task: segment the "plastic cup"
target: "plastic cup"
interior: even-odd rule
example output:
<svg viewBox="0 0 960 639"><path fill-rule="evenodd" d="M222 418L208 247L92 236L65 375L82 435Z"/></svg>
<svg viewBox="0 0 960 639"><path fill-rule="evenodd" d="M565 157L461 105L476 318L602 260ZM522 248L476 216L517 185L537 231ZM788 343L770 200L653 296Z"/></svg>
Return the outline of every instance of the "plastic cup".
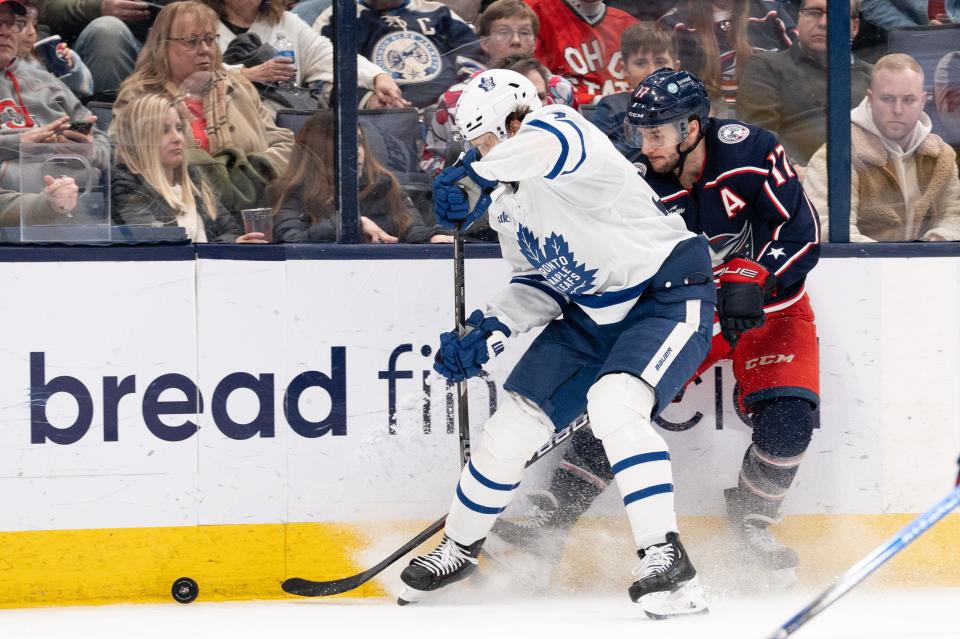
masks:
<svg viewBox="0 0 960 639"><path fill-rule="evenodd" d="M264 239L268 242L273 242L273 217L271 208L253 208L242 210L242 215L245 233L260 232L264 234Z"/></svg>

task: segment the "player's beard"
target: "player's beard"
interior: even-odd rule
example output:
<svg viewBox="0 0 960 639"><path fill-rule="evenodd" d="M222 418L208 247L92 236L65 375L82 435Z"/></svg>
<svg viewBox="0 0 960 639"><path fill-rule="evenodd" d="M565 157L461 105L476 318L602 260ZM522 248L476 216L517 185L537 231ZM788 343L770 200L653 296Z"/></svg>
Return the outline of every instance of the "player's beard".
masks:
<svg viewBox="0 0 960 639"><path fill-rule="evenodd" d="M667 174L676 172L679 165L680 155L673 149L667 156L654 159L647 157L653 171L659 174Z"/></svg>

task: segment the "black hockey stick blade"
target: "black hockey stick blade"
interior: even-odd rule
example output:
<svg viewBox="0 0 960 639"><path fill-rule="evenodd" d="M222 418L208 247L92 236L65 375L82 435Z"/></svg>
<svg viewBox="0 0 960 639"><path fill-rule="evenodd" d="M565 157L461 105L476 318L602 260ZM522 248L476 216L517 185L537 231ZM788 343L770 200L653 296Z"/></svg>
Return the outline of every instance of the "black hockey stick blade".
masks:
<svg viewBox="0 0 960 639"><path fill-rule="evenodd" d="M281 585L282 589L289 594L307 597L329 596L343 593L354 589L364 584L424 542L443 528L447 515L439 519L373 567L355 575L331 581L315 581L296 577L285 580ZM534 453L525 466L529 467L589 422L587 415L583 414L564 428L556 432L546 444Z"/></svg>
<svg viewBox="0 0 960 639"><path fill-rule="evenodd" d="M290 594L307 597L328 596L339 594L355 589L368 581L441 530L446 520L446 514L395 551L381 562L367 570L355 575L340 579L328 581L314 581L296 577L285 580L281 586L284 591Z"/></svg>

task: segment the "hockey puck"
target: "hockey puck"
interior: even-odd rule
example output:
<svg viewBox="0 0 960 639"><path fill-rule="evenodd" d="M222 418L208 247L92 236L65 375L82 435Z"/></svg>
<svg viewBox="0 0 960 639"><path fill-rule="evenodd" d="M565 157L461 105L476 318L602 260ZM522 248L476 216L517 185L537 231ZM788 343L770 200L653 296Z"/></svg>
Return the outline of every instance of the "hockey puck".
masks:
<svg viewBox="0 0 960 639"><path fill-rule="evenodd" d="M181 577L174 582L171 591L172 595L175 601L182 604L188 604L194 601L197 597L199 593L199 588L197 582L188 577Z"/></svg>

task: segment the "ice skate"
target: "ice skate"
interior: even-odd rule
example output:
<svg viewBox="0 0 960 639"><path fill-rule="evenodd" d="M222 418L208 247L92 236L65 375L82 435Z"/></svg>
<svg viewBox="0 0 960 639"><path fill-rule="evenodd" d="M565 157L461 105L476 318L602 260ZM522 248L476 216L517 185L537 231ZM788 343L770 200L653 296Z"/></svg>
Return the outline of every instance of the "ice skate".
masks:
<svg viewBox="0 0 960 639"><path fill-rule="evenodd" d="M484 556L489 557L497 568L517 579L536 591L546 590L550 584L552 576L563 555L565 528L558 527L557 521L559 510L557 499L548 491L535 491L526 497L531 502L532 508L525 517L519 520L498 519L487 538L483 551Z"/></svg>
<svg viewBox="0 0 960 639"><path fill-rule="evenodd" d="M398 605L420 602L430 592L466 578L476 569L478 561L477 557L485 540L481 539L468 546L462 545L445 536L438 547L429 553L414 558L401 574L401 579L405 585L398 597Z"/></svg>
<svg viewBox="0 0 960 639"><path fill-rule="evenodd" d="M640 562L633 570L633 574L640 578L630 586L628 592L631 599L639 603L647 616L653 619L662 619L682 615L708 613L708 608L695 570L676 532L667 533L667 542L653 545L638 551Z"/></svg>
<svg viewBox="0 0 960 639"><path fill-rule="evenodd" d="M791 585L796 579L795 570L798 564L798 557L796 552L777 541L769 527L776 519L763 514L749 512L750 495L746 495L740 488L725 489L725 495L730 522L739 547L743 552L747 561L760 568L771 571L771 577L776 585Z"/></svg>

